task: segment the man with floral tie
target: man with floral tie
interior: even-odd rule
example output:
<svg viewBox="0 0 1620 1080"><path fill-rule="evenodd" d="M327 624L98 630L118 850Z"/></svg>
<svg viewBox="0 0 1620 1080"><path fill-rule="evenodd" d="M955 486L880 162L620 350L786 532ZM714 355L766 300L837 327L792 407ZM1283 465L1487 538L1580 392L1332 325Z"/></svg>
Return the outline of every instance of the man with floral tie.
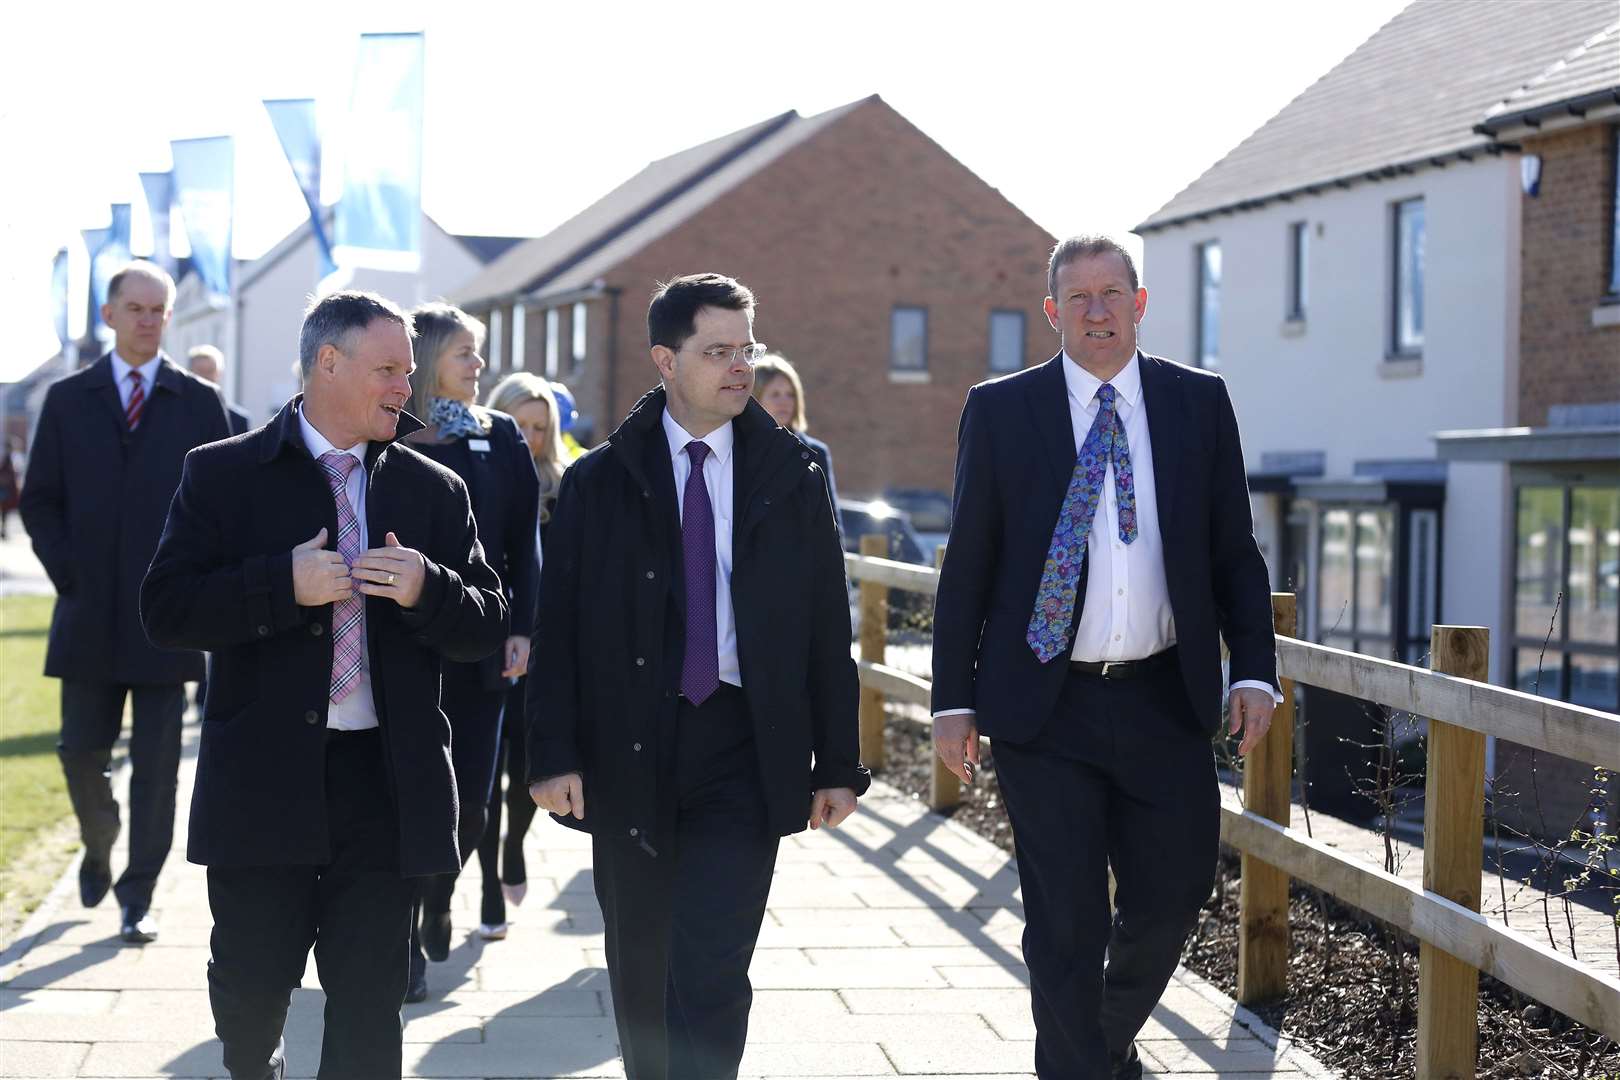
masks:
<svg viewBox="0 0 1620 1080"><path fill-rule="evenodd" d="M413 363L410 325L398 307L375 294L344 291L321 298L307 311L299 339L305 389L266 426L189 454L158 550L141 590L141 616L154 643L213 653L190 822L188 859L206 865L213 930L208 971L210 1002L232 1080L280 1079L287 1067L281 1031L312 948L326 1002L320 1078L399 1077L403 1071L400 1008L406 991L408 922L415 886L406 879L457 869L457 794L450 762L450 727L439 707L441 660L475 663L503 646L509 623L504 591L482 555L467 491L460 478L396 440L423 425L404 411Z"/></svg>
<svg viewBox="0 0 1620 1080"><path fill-rule="evenodd" d="M843 822L870 781L858 759L857 690L841 549L824 478L806 444L776 424L752 396L754 363L766 349L753 339L753 295L736 280L716 274L695 274L661 285L647 311L651 354L662 385L646 394L607 443L567 470L547 538L527 703L530 794L562 822L592 832L595 888L605 916L606 957L625 1070L630 1080L721 1080L738 1075L752 1000L747 968L762 923L780 836Z"/></svg>
<svg viewBox="0 0 1620 1080"><path fill-rule="evenodd" d="M1267 569L1256 545L1235 415L1222 378L1139 352L1136 332L1148 304L1130 255L1112 238L1087 236L1064 240L1051 253L1045 309L1063 350L1044 365L973 387L961 417L952 527L937 598L933 663L934 742L946 765L968 782L979 759L979 735L989 736L1014 835L1027 918L1024 945L1036 1031L1035 1067L1042 1080L1140 1077L1142 1068L1133 1041L1162 993L1213 880L1218 834L1218 797L1210 739L1219 724L1223 681L1219 644L1223 636L1231 653L1229 717L1245 754L1264 736L1278 700ZM1113 867L1117 913L1110 918L1107 873Z"/></svg>

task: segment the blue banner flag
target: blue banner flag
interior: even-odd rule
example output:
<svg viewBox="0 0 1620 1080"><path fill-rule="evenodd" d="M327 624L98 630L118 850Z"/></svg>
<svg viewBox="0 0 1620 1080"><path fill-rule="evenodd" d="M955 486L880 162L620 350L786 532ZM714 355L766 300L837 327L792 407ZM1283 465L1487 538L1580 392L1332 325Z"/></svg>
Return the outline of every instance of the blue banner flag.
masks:
<svg viewBox="0 0 1620 1080"><path fill-rule="evenodd" d="M233 223L233 141L228 135L206 138L172 141L173 171L176 199L181 211L191 249L192 267L213 296L228 297L231 293L231 247Z"/></svg>
<svg viewBox="0 0 1620 1080"><path fill-rule="evenodd" d="M343 194L336 210L335 255L339 265L414 270L420 266L421 178L424 44L423 34L362 34L346 128Z"/></svg>
<svg viewBox="0 0 1620 1080"><path fill-rule="evenodd" d="M139 176L146 197L151 225L153 242L152 261L172 274L175 268L170 249L170 213L173 200L173 172L141 172Z"/></svg>
<svg viewBox="0 0 1620 1080"><path fill-rule="evenodd" d="M266 99L264 104L307 206L319 261L318 280L328 277L336 268L322 215L321 192L321 146L317 125L314 99Z"/></svg>
<svg viewBox="0 0 1620 1080"><path fill-rule="evenodd" d="M132 258L130 251L130 204L111 204L111 224L107 228L83 231L89 258L89 297L90 313L88 326L91 336L103 341L110 340L111 335L101 315L101 309L108 301L108 289L112 276Z"/></svg>
<svg viewBox="0 0 1620 1080"><path fill-rule="evenodd" d="M53 324L60 344L66 346L69 340L69 257L67 249L63 248L58 251L52 263L52 290Z"/></svg>

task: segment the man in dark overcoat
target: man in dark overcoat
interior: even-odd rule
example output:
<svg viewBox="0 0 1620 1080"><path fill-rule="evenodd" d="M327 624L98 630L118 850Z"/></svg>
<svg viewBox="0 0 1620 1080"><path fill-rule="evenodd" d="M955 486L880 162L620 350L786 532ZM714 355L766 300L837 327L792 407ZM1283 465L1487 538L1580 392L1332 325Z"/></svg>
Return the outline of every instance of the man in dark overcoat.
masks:
<svg viewBox="0 0 1620 1080"><path fill-rule="evenodd" d="M408 923L414 878L457 868L457 796L451 764L449 724L439 706L442 661L477 662L502 647L509 617L500 582L483 558L466 488L457 476L395 440L422 426L404 410L413 363L408 324L398 308L375 294L339 291L315 303L305 317L299 348L307 387L266 426L191 453L165 531L141 594L143 620L154 642L213 653L191 817L188 858L207 867L213 930L208 989L227 1068L235 1080L283 1076L285 1014L312 945L327 1000L321 1078L399 1077L403 1060L399 1011L406 990Z"/></svg>
<svg viewBox="0 0 1620 1080"><path fill-rule="evenodd" d="M120 733L126 697L131 699L129 861L116 886L124 941L144 944L158 933L149 911L155 885L172 843L185 683L203 678L203 657L193 649L167 649L149 643L140 625L136 595L153 553L188 450L228 435L226 411L216 388L174 364L161 350L162 335L173 306L176 286L164 269L136 261L113 275L101 317L115 334L112 351L49 388L36 429L20 510L35 551L57 591L44 674L61 680L61 730L58 752L85 849L78 874L81 900L88 908L99 903L112 884L110 853L120 829L120 813L110 780L111 751Z"/></svg>
<svg viewBox="0 0 1620 1080"><path fill-rule="evenodd" d="M656 293L647 313L652 354L663 385L644 396L605 444L566 472L547 539L527 704L530 790L538 805L592 834L594 881L606 922L606 957L626 1074L633 1080L720 1080L738 1075L752 998L747 970L764 914L780 836L845 820L871 780L858 759L856 676L842 554L823 475L803 441L777 424L752 397L753 365L765 349L752 338L753 294L731 278L701 273L675 279Z"/></svg>

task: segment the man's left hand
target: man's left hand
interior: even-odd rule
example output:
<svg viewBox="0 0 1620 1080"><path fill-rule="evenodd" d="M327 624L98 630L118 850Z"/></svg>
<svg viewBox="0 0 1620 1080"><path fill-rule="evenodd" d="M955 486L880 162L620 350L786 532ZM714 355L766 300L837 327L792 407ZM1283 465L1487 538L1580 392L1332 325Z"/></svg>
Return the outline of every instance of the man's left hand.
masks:
<svg viewBox="0 0 1620 1080"><path fill-rule="evenodd" d="M1251 687L1242 687L1231 691L1229 700L1230 734L1236 734L1242 729L1243 736L1238 749L1239 755L1246 755L1257 746L1268 730L1276 707L1275 700L1270 693Z"/></svg>
<svg viewBox="0 0 1620 1080"><path fill-rule="evenodd" d="M809 817L809 829L816 830L824 824L830 828L836 828L855 811L857 803L857 797L853 789L845 787L826 789L819 789L813 792Z"/></svg>
<svg viewBox="0 0 1620 1080"><path fill-rule="evenodd" d="M515 678L523 676L527 673L530 658L531 642L528 636L514 635L507 638L502 654L505 665L501 675L506 678Z"/></svg>
<svg viewBox="0 0 1620 1080"><path fill-rule="evenodd" d="M351 576L356 588L364 594L394 600L401 608L413 608L420 599L425 579L425 558L420 552L400 545L396 534L390 531L386 535L386 546L367 550L351 565Z"/></svg>

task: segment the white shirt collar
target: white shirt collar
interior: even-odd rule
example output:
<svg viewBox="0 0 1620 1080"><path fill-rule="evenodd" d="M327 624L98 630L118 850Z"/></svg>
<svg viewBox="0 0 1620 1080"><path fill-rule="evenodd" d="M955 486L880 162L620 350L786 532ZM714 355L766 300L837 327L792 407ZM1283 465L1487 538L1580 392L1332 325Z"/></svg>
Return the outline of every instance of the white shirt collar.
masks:
<svg viewBox="0 0 1620 1080"><path fill-rule="evenodd" d="M1062 365L1068 393L1078 401L1083 408L1090 408L1102 381L1071 359L1065 351L1062 355ZM1114 388L1118 397L1134 409L1141 398L1140 355L1139 349L1127 363L1109 382Z"/></svg>
<svg viewBox="0 0 1620 1080"><path fill-rule="evenodd" d="M126 381L131 370L139 371L144 385L150 387L153 383L157 368L161 365L162 355L161 351L139 366L131 366L116 350L110 352L114 381L121 385Z"/></svg>
<svg viewBox="0 0 1620 1080"><path fill-rule="evenodd" d="M726 463L734 445L733 421L728 421L720 427L709 433L700 440L707 444L714 459L722 465ZM675 421L666 407L662 415L663 428L668 441L672 459L677 458L685 451L686 446L696 438Z"/></svg>
<svg viewBox="0 0 1620 1080"><path fill-rule="evenodd" d="M364 439L350 448L338 448L333 444L307 419L300 404L296 409L305 446L317 460L326 453L335 451L349 454L354 457L363 465L369 442Z"/></svg>

